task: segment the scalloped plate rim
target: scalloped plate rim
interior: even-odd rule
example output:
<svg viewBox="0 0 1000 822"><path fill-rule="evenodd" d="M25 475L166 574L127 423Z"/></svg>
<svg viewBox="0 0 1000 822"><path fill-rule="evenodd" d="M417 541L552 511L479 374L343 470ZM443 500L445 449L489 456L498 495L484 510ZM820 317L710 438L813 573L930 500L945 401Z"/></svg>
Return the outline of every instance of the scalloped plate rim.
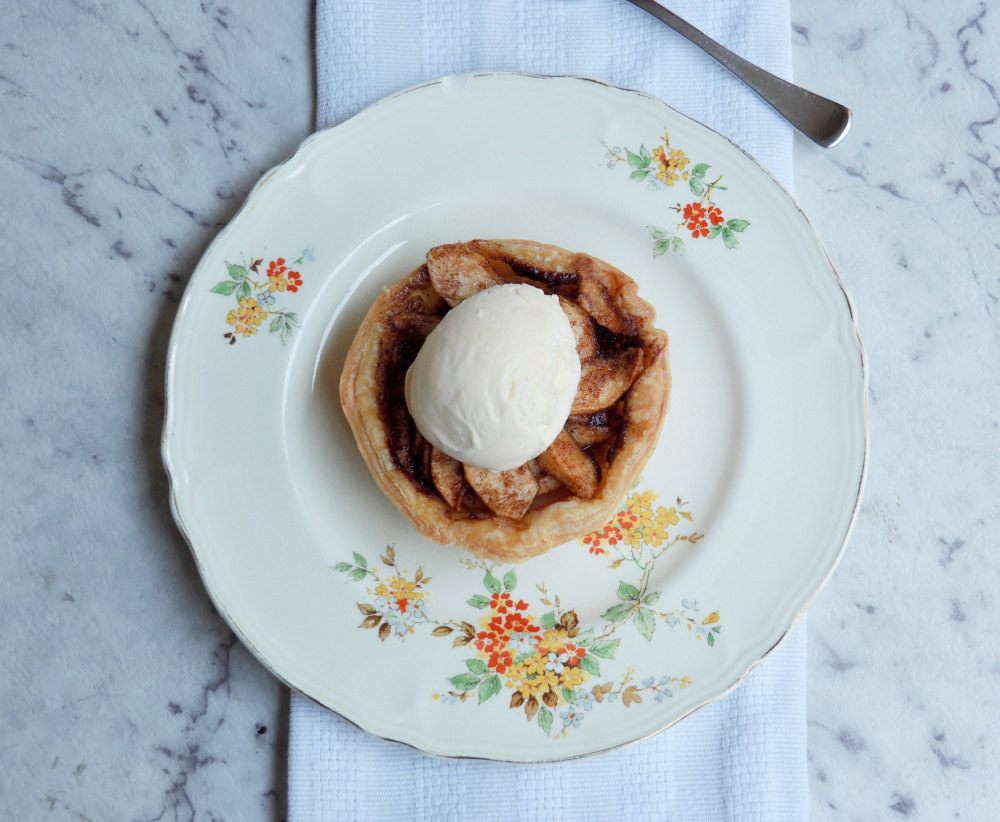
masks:
<svg viewBox="0 0 1000 822"><path fill-rule="evenodd" d="M293 691L334 713L371 736L399 744L438 758L477 761L497 761L512 764L547 764L570 761L619 750L645 740L671 727L701 708L733 692L757 666L783 645L809 606L832 576L842 558L857 520L868 476L870 449L870 424L868 404L869 371L865 349L859 333L854 304L815 227L797 200L775 176L748 151L725 135L675 108L657 96L641 90L626 88L595 78L578 75L549 75L526 72L478 71L443 77L417 84L387 96L338 124L317 131L304 138L289 156L266 171L254 185L239 209L208 245L193 269L172 324L166 360L164 421L160 450L167 476L171 513L194 559L199 575L214 606L240 641L269 672ZM861 467L851 515L835 556L818 586L808 594L789 625L775 643L722 690L706 698L680 716L632 740L582 753L547 759L500 759L489 756L443 754L391 736L375 733L338 712L337 708L304 692L286 678L254 644L230 613L197 551L189 528L181 512L177 492L176 468L171 453L171 439L175 414L173 378L179 327L194 293L195 274L218 246L225 241L242 215L253 207L275 175L331 132L346 126L354 126L407 95L454 80L480 77L513 77L542 81L550 80L582 81L640 97L667 108L678 117L693 123L720 137L763 172L783 193L803 218L813 241L822 252L846 303L859 351L863 392L864 437Z"/></svg>

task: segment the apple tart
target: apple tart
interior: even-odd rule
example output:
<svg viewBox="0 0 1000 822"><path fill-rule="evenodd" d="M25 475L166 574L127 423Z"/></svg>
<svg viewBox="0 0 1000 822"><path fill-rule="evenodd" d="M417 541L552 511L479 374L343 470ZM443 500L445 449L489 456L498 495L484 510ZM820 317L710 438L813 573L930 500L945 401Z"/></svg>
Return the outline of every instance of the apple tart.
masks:
<svg viewBox="0 0 1000 822"><path fill-rule="evenodd" d="M382 292L364 319L348 353L340 384L340 399L362 455L379 487L425 536L440 543L460 546L482 557L506 561L522 561L607 524L653 451L668 405L670 382L666 333L654 327L655 310L638 296L638 285L620 270L589 255L524 240L476 240L431 248L424 264ZM495 285L526 284L557 297L574 335L581 366L579 385L566 423L547 450L514 469L495 471L462 463L433 446L417 428L407 406L404 390L406 375L425 340L450 310L470 297Z"/></svg>

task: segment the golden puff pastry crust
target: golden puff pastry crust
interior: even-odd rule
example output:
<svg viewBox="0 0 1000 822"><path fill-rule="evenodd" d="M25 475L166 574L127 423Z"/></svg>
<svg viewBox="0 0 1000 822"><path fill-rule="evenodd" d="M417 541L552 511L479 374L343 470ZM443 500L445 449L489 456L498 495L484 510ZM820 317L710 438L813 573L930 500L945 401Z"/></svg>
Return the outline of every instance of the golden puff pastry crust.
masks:
<svg viewBox="0 0 1000 822"><path fill-rule="evenodd" d="M443 544L460 546L483 558L519 562L603 527L611 518L652 454L667 410L671 384L666 333L654 327L655 309L639 297L637 283L618 269L592 256L526 240L476 240L432 249L426 263L381 293L362 323L347 356L340 384L340 400L363 457L379 487L424 536ZM569 421L555 443L535 460L509 472L486 472L466 466L439 452L421 437L406 407L402 381L424 339L453 305L484 287L509 282L528 283L559 296L576 335L582 363L581 383Z"/></svg>

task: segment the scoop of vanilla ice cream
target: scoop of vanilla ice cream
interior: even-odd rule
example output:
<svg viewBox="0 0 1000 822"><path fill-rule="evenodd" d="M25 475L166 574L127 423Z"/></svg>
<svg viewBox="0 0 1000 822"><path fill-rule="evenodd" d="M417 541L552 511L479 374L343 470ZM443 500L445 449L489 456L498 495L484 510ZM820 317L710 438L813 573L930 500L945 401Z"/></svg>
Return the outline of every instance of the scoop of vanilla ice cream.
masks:
<svg viewBox="0 0 1000 822"><path fill-rule="evenodd" d="M441 451L469 465L495 470L508 470L519 466L543 452L553 441L565 424L578 388L581 366L571 325L557 298L527 284L506 284L481 291L452 309L429 335L405 377L405 397L410 412L421 434Z"/></svg>

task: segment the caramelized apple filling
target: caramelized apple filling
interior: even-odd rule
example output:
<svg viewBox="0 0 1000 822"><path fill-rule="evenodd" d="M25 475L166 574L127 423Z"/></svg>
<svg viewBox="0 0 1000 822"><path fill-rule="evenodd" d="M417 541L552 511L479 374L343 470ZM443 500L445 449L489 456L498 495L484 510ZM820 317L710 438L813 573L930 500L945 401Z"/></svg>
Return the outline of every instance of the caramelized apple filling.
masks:
<svg viewBox="0 0 1000 822"><path fill-rule="evenodd" d="M376 370L379 414L387 436L391 461L421 495L443 499L450 519L499 517L518 522L528 513L572 496L588 501L600 492L602 476L610 469L629 432L629 391L661 353L664 344L656 334L643 335L641 323L629 312L601 275L601 262L581 254L573 258L552 254L544 246L497 241L475 241L465 244L439 246L428 251L426 265L417 270L391 303L385 325L392 330L381 338ZM512 470L496 471L465 465L435 448L421 436L407 408L404 392L405 375L427 337L449 310L485 288L508 283L528 283L558 297L573 331L583 370L570 416L554 442L534 459Z"/></svg>

